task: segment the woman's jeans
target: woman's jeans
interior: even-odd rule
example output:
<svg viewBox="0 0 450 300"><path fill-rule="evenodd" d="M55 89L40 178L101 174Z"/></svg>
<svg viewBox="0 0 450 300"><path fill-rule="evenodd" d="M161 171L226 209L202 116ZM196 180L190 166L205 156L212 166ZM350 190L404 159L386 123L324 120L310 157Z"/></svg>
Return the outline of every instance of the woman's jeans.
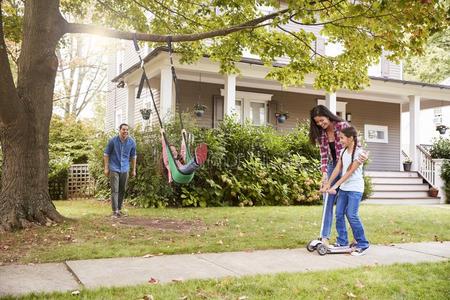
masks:
<svg viewBox="0 0 450 300"><path fill-rule="evenodd" d="M357 242L357 247L363 249L369 248L369 243L366 238L362 222L361 221L358 212L363 193L359 192L345 191L341 190L338 197L336 207L336 227L338 235L337 243L343 246L345 246L349 244L347 231L345 219L345 215L350 224L354 237Z"/></svg>
<svg viewBox="0 0 450 300"><path fill-rule="evenodd" d="M322 238L330 239L331 231L333 220L333 207L336 201L336 194L333 195L331 194L328 195L328 200L326 204L326 206L324 202L324 204L323 224L320 236ZM336 166L336 164L331 163L327 165L327 172L328 178L330 177ZM336 179L333 181L331 186L338 180L340 179L340 175L338 175Z"/></svg>

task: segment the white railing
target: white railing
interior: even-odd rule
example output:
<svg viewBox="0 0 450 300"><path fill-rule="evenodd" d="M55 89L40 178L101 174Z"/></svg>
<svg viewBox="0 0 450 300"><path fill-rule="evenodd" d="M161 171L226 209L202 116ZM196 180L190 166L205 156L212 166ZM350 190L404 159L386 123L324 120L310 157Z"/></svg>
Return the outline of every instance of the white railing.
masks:
<svg viewBox="0 0 450 300"><path fill-rule="evenodd" d="M417 145L418 153L418 166L417 164L419 174L432 186L436 186L436 168L435 163L432 158L430 154L427 150L425 145Z"/></svg>
<svg viewBox="0 0 450 300"><path fill-rule="evenodd" d="M433 159L430 154L429 150L431 145L417 145L418 153L418 172L431 186L435 187L439 190L438 197L440 197L440 203L442 204L446 203L445 184L444 180L441 178L442 166L445 160L446 159Z"/></svg>

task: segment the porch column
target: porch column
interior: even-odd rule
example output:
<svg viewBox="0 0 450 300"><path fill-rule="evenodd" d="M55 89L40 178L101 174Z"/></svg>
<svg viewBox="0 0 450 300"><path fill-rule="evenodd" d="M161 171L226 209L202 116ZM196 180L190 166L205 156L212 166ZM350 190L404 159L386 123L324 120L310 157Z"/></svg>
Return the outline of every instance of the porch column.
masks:
<svg viewBox="0 0 450 300"><path fill-rule="evenodd" d="M160 84L160 106L159 104L161 118L165 117L171 113L175 112L173 97L173 87L172 74L170 66L166 66L161 69L161 73L160 75L161 79Z"/></svg>
<svg viewBox="0 0 450 300"><path fill-rule="evenodd" d="M128 85L128 92L127 111L127 122L130 127L133 128L135 124L135 120L134 115L135 117L135 106L136 86L132 85Z"/></svg>
<svg viewBox="0 0 450 300"><path fill-rule="evenodd" d="M336 101L336 93L326 93L325 98L325 104L326 106L332 113L336 114L336 106L337 108ZM342 117L345 118L345 116Z"/></svg>
<svg viewBox="0 0 450 300"><path fill-rule="evenodd" d="M410 128L409 154L412 161L411 170L416 171L418 170L418 157L416 145L420 144L420 100L420 96L413 95L408 96L409 100L409 104L410 124L409 128Z"/></svg>
<svg viewBox="0 0 450 300"><path fill-rule="evenodd" d="M236 75L225 75L224 94L224 115L230 115L234 113L236 97Z"/></svg>

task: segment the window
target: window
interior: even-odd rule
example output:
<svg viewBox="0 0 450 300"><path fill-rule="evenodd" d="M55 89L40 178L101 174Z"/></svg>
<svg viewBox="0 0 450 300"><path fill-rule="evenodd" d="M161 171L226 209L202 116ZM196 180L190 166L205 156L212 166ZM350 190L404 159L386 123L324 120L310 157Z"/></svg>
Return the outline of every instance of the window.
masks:
<svg viewBox="0 0 450 300"><path fill-rule="evenodd" d="M347 102L337 101L336 102L336 115L345 120L346 120L346 106ZM318 99L317 101L318 105L326 105L326 101L322 99Z"/></svg>
<svg viewBox="0 0 450 300"><path fill-rule="evenodd" d="M234 111L237 120L243 124L244 120L248 120L254 125L259 126L267 124L268 120L268 104L271 99L273 95L271 94L266 94L250 92L236 91L236 97ZM221 89L221 95L224 96L224 91L225 90Z"/></svg>
<svg viewBox="0 0 450 300"><path fill-rule="evenodd" d="M366 142L381 143L388 143L388 126L373 125L365 124L364 127L364 132L365 140Z"/></svg>

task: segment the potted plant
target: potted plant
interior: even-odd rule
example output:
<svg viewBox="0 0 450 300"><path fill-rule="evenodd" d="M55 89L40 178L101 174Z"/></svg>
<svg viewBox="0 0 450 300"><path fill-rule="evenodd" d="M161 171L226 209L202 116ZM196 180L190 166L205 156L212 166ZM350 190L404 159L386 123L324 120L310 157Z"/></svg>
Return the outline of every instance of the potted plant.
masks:
<svg viewBox="0 0 450 300"><path fill-rule="evenodd" d="M151 113L151 109L147 108L142 108L144 109L140 109L140 112L142 116L143 120L149 120Z"/></svg>
<svg viewBox="0 0 450 300"><path fill-rule="evenodd" d="M197 103L198 104L195 104L193 108L194 110L195 115L198 117L202 117L204 114L207 108L205 105Z"/></svg>
<svg viewBox="0 0 450 300"><path fill-rule="evenodd" d="M432 186L431 186L428 192L429 196L432 197L437 197L438 195L439 190L436 187Z"/></svg>
<svg viewBox="0 0 450 300"><path fill-rule="evenodd" d="M277 120L277 123L283 124L288 118L288 113L286 112L277 112L279 113L275 113L275 116Z"/></svg>
<svg viewBox="0 0 450 300"><path fill-rule="evenodd" d="M411 171L411 168L412 160L408 157L404 159L403 163L403 167L404 171Z"/></svg>
<svg viewBox="0 0 450 300"><path fill-rule="evenodd" d="M436 127L436 131L440 131L438 132L442 135L445 134L447 129L450 129L450 128L444 125L439 125L437 126Z"/></svg>

